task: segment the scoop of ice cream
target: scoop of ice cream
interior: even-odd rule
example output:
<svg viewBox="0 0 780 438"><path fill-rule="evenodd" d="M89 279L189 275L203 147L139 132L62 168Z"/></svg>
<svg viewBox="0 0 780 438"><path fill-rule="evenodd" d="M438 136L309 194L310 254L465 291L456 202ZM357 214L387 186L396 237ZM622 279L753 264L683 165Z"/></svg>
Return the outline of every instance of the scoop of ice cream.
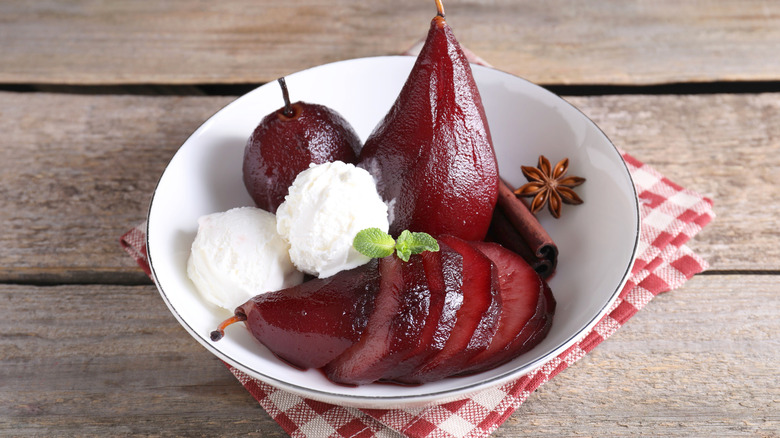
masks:
<svg viewBox="0 0 780 438"><path fill-rule="evenodd" d="M253 207L239 207L220 213L211 214L199 218L197 235L192 245L187 267L188 275L198 290L207 301L232 311L252 297L261 293L293 286L302 282L303 274L296 270L289 257L289 245L276 232L276 218L272 213Z"/></svg>
<svg viewBox="0 0 780 438"><path fill-rule="evenodd" d="M285 200L277 209L277 231L290 245L290 258L298 269L321 278L328 277L340 271L356 267L368 262L369 258L356 251L352 245L355 235L364 228L376 227L386 232L389 227L386 205L378 194L373 177L365 170L343 162L337 161L317 165L313 164L298 175L290 187Z"/></svg>

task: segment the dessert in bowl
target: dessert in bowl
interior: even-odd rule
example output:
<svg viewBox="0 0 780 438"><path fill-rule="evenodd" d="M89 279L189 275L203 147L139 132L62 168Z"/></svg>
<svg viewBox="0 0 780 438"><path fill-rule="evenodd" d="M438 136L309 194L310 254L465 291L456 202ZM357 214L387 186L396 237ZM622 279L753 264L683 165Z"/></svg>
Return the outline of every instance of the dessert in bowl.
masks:
<svg viewBox="0 0 780 438"><path fill-rule="evenodd" d="M547 280L557 300L555 319L546 337L531 350L490 371L412 386L404 386L374 383L352 387L332 383L318 370L301 371L288 365L259 344L247 330L235 329L217 343L210 340L209 333L232 313L203 299L187 275L187 263L200 216L254 204L242 180L242 161L246 142L262 117L279 108L279 88L271 82L234 101L205 122L181 147L165 170L154 193L148 216L148 251L154 279L166 304L187 331L217 357L255 378L309 398L351 406L383 408L424 404L458 399L518 377L544 364L579 340L606 313L626 281L637 250L639 231L638 203L631 178L618 150L592 121L561 98L521 78L491 68L471 66L489 124L501 178L516 188L526 182L520 166L534 165L541 154L555 161L569 157L571 172L587 178L587 183L576 189L586 203L578 206L565 206L558 220L542 210L537 216L560 250L556 272ZM396 56L357 59L328 64L289 75L285 78L295 99L317 102L339 111L364 141L391 107L415 62L414 57Z"/></svg>

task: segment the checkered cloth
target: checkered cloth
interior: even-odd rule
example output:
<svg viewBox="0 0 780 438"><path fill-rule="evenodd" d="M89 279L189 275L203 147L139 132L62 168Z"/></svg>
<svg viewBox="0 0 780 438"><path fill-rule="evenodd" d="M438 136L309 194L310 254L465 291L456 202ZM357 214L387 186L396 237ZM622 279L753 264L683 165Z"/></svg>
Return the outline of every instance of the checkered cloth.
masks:
<svg viewBox="0 0 780 438"><path fill-rule="evenodd" d="M271 416L293 437L388 437L402 435L412 437L474 438L487 436L497 429L529 396L538 387L574 363L610 336L656 295L679 287L694 275L706 269L707 263L684 244L713 219L712 201L672 182L656 171L628 154L623 153L638 194L642 219L639 250L629 280L606 316L576 344L540 368L503 386L485 390L468 399L422 408L381 410L349 408L306 399L259 381L228 365L231 372ZM121 244L146 272L150 274L145 243L145 224L139 224L121 237Z"/></svg>

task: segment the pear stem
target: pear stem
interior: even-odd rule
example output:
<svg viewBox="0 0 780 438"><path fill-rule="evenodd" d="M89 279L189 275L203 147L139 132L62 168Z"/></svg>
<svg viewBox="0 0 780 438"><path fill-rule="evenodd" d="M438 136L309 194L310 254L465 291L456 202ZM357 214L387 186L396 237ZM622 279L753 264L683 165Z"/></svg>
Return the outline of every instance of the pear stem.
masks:
<svg viewBox="0 0 780 438"><path fill-rule="evenodd" d="M285 104L284 108L283 113L286 117L291 117L295 114L291 104L288 91L285 80L283 77L278 79L278 83L279 83L282 90L283 97Z"/></svg>
<svg viewBox="0 0 780 438"><path fill-rule="evenodd" d="M443 5L442 0L435 0L436 5L437 9L437 16L439 16L443 18L445 18L445 13Z"/></svg>
<svg viewBox="0 0 780 438"><path fill-rule="evenodd" d="M226 327L234 323L242 321L246 321L247 318L245 314L241 313L242 314L237 314L227 319L220 324L217 329L210 333L210 339L215 342L218 341L224 337L224 331Z"/></svg>

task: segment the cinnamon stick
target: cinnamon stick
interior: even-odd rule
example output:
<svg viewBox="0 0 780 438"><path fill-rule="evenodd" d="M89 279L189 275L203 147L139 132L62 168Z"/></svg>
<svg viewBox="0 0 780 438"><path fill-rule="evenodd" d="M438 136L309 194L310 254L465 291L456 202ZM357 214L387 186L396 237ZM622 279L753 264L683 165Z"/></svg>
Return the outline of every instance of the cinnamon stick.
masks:
<svg viewBox="0 0 780 438"><path fill-rule="evenodd" d="M501 178L499 181L498 198L488 235L489 239L520 255L544 278L549 277L556 269L558 251L557 247L552 239L523 201L516 196L513 191Z"/></svg>

